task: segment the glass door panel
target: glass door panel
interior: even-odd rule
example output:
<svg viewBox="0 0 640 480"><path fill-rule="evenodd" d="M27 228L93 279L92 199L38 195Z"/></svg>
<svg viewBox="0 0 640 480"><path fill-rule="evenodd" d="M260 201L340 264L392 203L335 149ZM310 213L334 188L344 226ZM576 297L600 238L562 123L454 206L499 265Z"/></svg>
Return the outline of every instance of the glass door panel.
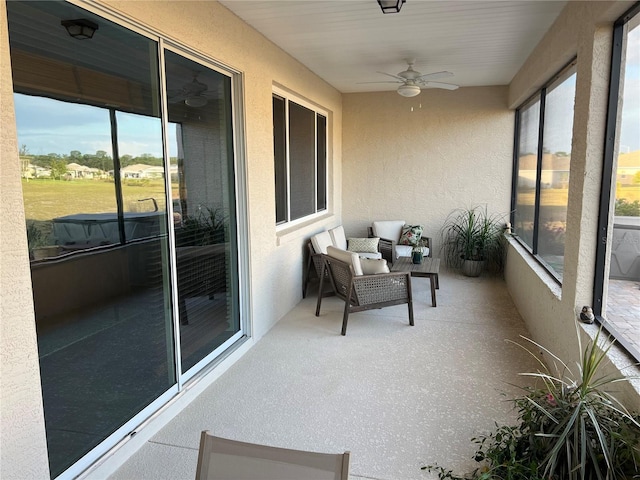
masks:
<svg viewBox="0 0 640 480"><path fill-rule="evenodd" d="M610 267L607 294L604 314L609 329L615 334L617 340L625 346L640 361L640 134L640 97L638 87L640 80L640 13L636 13L625 26L626 46L621 72L624 82L621 89L622 101L622 108L618 126L619 150L617 158L612 194L615 194L612 241L610 245Z"/></svg>
<svg viewBox="0 0 640 480"><path fill-rule="evenodd" d="M539 129L540 103L538 98L535 102L523 108L519 114L520 127L519 131L518 150L519 155L518 162L518 175L516 195L516 205L514 217L515 221L514 226L515 231L531 249L533 245L533 234L535 215L535 194L538 177L537 168L537 158Z"/></svg>
<svg viewBox="0 0 640 480"><path fill-rule="evenodd" d="M172 141L169 146L172 169L175 164L175 176L172 172L172 201L174 214L177 278L177 290L182 372L189 370L240 331L240 318L238 308L238 259L235 204L234 159L232 135L231 78L166 49L165 56L170 134Z"/></svg>
<svg viewBox="0 0 640 480"><path fill-rule="evenodd" d="M57 477L177 384L170 293L165 185L145 176L130 184L122 163L147 164L164 177L157 43L66 2L7 2L18 140L22 165L22 184L31 263L31 272L46 430L51 476ZM61 21L81 18L95 23L100 27L92 39L80 41L68 35Z"/></svg>

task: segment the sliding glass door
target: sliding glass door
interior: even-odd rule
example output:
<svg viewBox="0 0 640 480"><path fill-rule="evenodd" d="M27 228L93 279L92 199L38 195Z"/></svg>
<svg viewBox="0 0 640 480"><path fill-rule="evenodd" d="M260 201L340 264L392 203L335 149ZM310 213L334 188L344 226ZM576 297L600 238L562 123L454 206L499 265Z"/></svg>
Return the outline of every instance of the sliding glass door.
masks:
<svg viewBox="0 0 640 480"><path fill-rule="evenodd" d="M176 186L172 189L173 221L175 234L177 283L177 302L180 321L181 371L186 372L208 356L240 331L237 291L237 267L238 263L234 180L231 81L229 77L174 52L165 49L166 83L170 128L173 132L170 150L176 153L176 173L171 177Z"/></svg>
<svg viewBox="0 0 640 480"><path fill-rule="evenodd" d="M117 443L182 387L183 383L242 335L240 319L232 72L218 71L208 62L176 48L163 48L163 40L139 33L63 1L29 2L7 2L16 114L44 406L51 476L74 477L83 461L86 465ZM94 31L88 38L73 37L74 29Z"/></svg>

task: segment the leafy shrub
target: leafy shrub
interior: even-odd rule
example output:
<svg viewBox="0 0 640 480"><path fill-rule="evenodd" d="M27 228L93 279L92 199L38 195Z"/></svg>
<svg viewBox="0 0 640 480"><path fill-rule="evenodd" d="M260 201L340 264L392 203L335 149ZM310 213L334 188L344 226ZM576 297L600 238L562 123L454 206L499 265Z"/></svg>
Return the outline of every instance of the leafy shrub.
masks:
<svg viewBox="0 0 640 480"><path fill-rule="evenodd" d="M437 465L424 466L424 470L437 473L440 479L461 480L465 479L484 480L608 480L640 478L640 416L628 412L605 388L625 379L624 377L597 376L598 371L613 343L608 342L608 346L598 345L601 330L582 352L577 377L573 375L569 367L556 356L531 340L525 339L552 357L555 365L559 365L553 373L531 351L522 346L540 362L542 372L524 374L543 381L544 388L525 388L526 394L513 400L518 413L518 424L514 426L499 426L491 433L472 439L479 447L473 459L483 464L467 476L457 476L452 471Z"/></svg>
<svg viewBox="0 0 640 480"><path fill-rule="evenodd" d="M640 200L635 200L631 202L624 198L620 198L615 200L615 215L624 216L640 216Z"/></svg>

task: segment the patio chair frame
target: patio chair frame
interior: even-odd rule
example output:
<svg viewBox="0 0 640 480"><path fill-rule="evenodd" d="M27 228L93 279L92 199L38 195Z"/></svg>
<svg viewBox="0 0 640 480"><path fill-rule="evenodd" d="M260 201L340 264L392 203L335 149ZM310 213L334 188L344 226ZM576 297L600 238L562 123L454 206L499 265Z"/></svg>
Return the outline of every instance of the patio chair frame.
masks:
<svg viewBox="0 0 640 480"><path fill-rule="evenodd" d="M372 309L377 309L406 303L408 307L409 323L413 327L414 320L410 272L396 272L356 276L352 265L341 261L335 258L322 254L324 269L322 267L316 312L316 316L320 315L321 305L323 297L322 293L326 277L328 277L336 296L345 301L341 334L346 335L349 314Z"/></svg>

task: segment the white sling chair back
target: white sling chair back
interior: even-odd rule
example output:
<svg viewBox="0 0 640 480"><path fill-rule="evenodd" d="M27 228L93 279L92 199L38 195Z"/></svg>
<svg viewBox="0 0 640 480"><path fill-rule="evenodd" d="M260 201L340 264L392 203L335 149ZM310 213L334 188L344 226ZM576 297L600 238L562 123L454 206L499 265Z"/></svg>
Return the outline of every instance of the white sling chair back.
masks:
<svg viewBox="0 0 640 480"><path fill-rule="evenodd" d="M207 431L203 431L201 437L196 476L196 480L348 480L349 460L350 453L338 454L328 454L280 448L254 444L231 440L213 436Z"/></svg>

